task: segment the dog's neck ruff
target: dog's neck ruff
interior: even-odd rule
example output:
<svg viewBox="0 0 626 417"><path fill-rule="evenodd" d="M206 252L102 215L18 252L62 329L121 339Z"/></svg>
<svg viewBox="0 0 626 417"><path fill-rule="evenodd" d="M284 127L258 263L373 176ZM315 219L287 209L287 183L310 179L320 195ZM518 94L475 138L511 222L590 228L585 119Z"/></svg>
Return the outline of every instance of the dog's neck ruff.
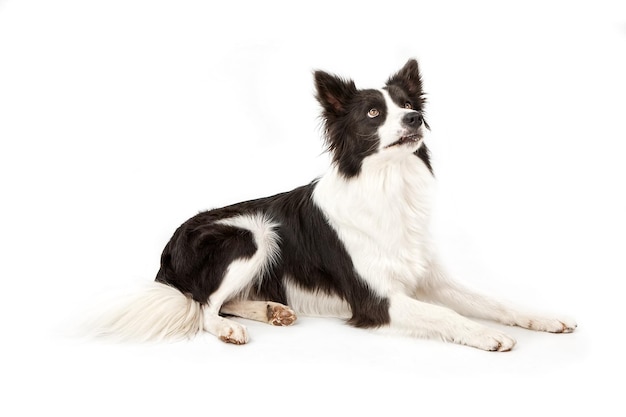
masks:
<svg viewBox="0 0 626 417"><path fill-rule="evenodd" d="M434 179L428 168L421 159L405 150L398 152L382 153L370 156L363 161L360 173L354 177L347 178L341 173L336 164L332 165L326 174L320 178L315 190L316 201L322 203L324 211L342 206L358 209L359 205L364 209L370 205L394 207L394 211L401 211L419 207L422 214L429 212L432 188L434 184Z"/></svg>
<svg viewBox="0 0 626 417"><path fill-rule="evenodd" d="M334 166L317 183L313 195L314 201L318 205L352 257L356 269L374 291L381 296L391 290L403 292L415 290L420 284L414 277L424 276L431 255L429 225L431 197L434 180L428 168L421 159L410 153L395 155L393 163L389 162L388 157L372 156L363 160L363 168L358 176L346 179ZM390 265L388 259L397 260Z"/></svg>

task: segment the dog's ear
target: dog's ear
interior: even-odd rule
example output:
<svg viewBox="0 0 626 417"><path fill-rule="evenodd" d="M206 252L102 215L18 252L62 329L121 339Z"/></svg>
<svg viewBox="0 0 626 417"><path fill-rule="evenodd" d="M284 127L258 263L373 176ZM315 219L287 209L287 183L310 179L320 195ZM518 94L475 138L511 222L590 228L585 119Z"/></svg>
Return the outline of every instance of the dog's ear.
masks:
<svg viewBox="0 0 626 417"><path fill-rule="evenodd" d="M412 97L422 99L423 92L422 89L422 81L417 61L414 59L410 59L399 71L388 79L387 85L397 85L407 92Z"/></svg>
<svg viewBox="0 0 626 417"><path fill-rule="evenodd" d="M316 98L327 114L332 114L337 115L346 112L347 105L352 97L356 94L357 90L353 80L345 80L337 76L319 70L314 72L315 85L317 91Z"/></svg>

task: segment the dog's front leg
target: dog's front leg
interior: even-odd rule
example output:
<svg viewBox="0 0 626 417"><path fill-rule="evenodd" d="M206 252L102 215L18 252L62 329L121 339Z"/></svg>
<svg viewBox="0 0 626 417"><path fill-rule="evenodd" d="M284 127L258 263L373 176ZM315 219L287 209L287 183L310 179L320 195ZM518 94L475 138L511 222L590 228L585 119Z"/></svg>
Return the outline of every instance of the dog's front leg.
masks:
<svg viewBox="0 0 626 417"><path fill-rule="evenodd" d="M451 280L437 261L432 261L426 283L425 290L420 291L418 298L438 303L444 305L465 316L497 321L504 324L518 326L529 329L557 333L566 333L573 332L577 325L572 319L560 317L558 318L546 316L541 314L531 313L508 304L470 290Z"/></svg>
<svg viewBox="0 0 626 417"><path fill-rule="evenodd" d="M489 351L510 351L516 343L514 339L496 330L475 322L445 307L429 304L402 294L397 294L389 297L390 329L415 336L429 338L437 338L456 343L470 346Z"/></svg>

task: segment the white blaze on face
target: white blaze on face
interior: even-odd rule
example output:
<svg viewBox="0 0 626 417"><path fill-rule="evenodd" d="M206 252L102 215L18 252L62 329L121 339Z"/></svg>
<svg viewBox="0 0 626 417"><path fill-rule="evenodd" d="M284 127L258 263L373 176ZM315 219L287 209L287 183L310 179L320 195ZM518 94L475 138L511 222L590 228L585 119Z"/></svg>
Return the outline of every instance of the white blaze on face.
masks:
<svg viewBox="0 0 626 417"><path fill-rule="evenodd" d="M390 145L409 133L407 128L403 125L402 121L405 115L414 111L412 109L408 109L398 106L392 99L387 90L381 90L380 91L385 99L386 107L386 118L384 123L378 128L378 133L380 140L380 150Z"/></svg>

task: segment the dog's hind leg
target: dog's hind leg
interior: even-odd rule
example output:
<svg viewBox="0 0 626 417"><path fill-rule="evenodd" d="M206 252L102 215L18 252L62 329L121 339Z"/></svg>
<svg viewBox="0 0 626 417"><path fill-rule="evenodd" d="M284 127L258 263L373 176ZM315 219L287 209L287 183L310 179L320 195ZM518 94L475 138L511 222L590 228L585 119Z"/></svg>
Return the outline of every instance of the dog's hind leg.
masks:
<svg viewBox="0 0 626 417"><path fill-rule="evenodd" d="M220 285L209 297L207 303L203 309L203 329L228 343L241 344L247 343L249 339L245 326L220 316L220 311L226 302L244 297L247 290L263 277L264 273L278 257L278 235L274 230L276 225L271 222L263 215L242 215L219 221L220 224L249 230L255 238L256 250L251 257L236 259L229 265Z"/></svg>
<svg viewBox="0 0 626 417"><path fill-rule="evenodd" d="M240 301L230 301L223 305L220 311L221 314L230 315L266 323L278 326L288 326L294 323L297 318L295 312L287 306L279 303L268 301L261 301L244 300Z"/></svg>

